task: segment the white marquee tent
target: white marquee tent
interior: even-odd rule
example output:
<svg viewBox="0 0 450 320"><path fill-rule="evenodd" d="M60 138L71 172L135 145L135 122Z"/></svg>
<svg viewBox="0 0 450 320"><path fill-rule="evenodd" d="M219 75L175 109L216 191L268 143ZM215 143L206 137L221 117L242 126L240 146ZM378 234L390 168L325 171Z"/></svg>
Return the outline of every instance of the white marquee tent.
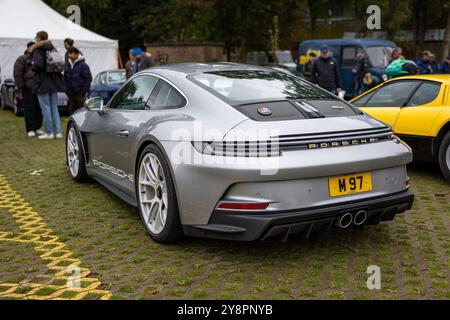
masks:
<svg viewBox="0 0 450 320"><path fill-rule="evenodd" d="M64 38L71 38L75 40L75 46L80 49L85 57L87 63L90 65L93 76L104 70L110 69L114 69L118 67L118 41L109 39L84 28L70 21L55 11L43 2L39 0L0 0L0 57L1 79L12 78L12 72L15 60L26 51L26 44L34 39L37 32L43 30L48 31L50 39L60 52L64 54L65 50L63 44Z"/></svg>

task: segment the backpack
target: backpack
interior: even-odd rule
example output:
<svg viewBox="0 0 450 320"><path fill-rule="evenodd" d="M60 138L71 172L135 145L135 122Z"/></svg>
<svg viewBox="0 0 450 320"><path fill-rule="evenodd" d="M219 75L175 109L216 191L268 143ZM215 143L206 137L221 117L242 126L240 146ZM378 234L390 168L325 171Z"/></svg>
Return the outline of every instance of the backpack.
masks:
<svg viewBox="0 0 450 320"><path fill-rule="evenodd" d="M60 53L55 48L46 52L46 72L51 73L59 73L63 72L65 63L64 64L64 59Z"/></svg>
<svg viewBox="0 0 450 320"><path fill-rule="evenodd" d="M404 74L403 66L406 62L406 60L404 59L396 59L391 64L390 63L386 69L386 73L390 78L398 76Z"/></svg>

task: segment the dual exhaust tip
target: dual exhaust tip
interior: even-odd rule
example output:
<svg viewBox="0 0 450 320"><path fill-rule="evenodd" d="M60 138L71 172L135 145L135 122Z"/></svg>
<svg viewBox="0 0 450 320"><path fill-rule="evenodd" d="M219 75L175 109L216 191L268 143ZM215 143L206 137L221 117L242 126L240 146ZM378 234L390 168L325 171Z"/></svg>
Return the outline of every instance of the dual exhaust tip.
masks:
<svg viewBox="0 0 450 320"><path fill-rule="evenodd" d="M360 226L364 224L367 220L368 216L367 212L363 210L362 210L354 214L350 213L346 213L339 217L337 221L337 226L343 229L347 228L351 225Z"/></svg>

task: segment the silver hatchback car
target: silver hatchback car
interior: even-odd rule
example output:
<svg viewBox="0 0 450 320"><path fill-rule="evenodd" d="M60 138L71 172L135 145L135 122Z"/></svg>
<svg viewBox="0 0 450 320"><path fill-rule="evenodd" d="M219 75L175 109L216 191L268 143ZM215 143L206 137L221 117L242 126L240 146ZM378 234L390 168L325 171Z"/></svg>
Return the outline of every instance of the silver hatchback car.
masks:
<svg viewBox="0 0 450 320"><path fill-rule="evenodd" d="M395 215L411 208L414 196L410 191L406 165L412 161L411 149L393 134L391 128L335 96L306 81L286 73L259 67L228 63L212 64L182 64L151 68L136 74L104 106L101 98L93 98L69 119L67 131L67 161L72 177L79 182L92 177L122 199L139 208L142 220L149 234L156 242L169 243L177 241L184 235L209 238L248 241L273 237L287 239L290 234L303 233L305 237L317 232L328 232L332 227L346 228L392 220Z"/></svg>

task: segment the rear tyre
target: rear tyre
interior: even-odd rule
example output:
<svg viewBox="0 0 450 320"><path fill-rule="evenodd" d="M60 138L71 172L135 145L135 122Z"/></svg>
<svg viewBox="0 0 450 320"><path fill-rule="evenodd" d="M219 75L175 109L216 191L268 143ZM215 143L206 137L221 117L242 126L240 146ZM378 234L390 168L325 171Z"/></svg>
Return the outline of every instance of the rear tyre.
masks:
<svg viewBox="0 0 450 320"><path fill-rule="evenodd" d="M80 182L87 181L88 177L86 170L85 156L83 151L80 137L77 129L70 123L67 133L66 142L66 148L67 162L71 176L75 181Z"/></svg>
<svg viewBox="0 0 450 320"><path fill-rule="evenodd" d="M149 234L155 242L168 244L175 243L182 239L183 235L175 189L171 173L166 159L163 153L157 146L152 144L146 147L141 154L136 172L135 184L137 201L141 218L146 229Z"/></svg>
<svg viewBox="0 0 450 320"><path fill-rule="evenodd" d="M441 171L445 178L446 178L449 183L450 181L450 132L448 132L445 136L440 146L439 153L439 163Z"/></svg>

